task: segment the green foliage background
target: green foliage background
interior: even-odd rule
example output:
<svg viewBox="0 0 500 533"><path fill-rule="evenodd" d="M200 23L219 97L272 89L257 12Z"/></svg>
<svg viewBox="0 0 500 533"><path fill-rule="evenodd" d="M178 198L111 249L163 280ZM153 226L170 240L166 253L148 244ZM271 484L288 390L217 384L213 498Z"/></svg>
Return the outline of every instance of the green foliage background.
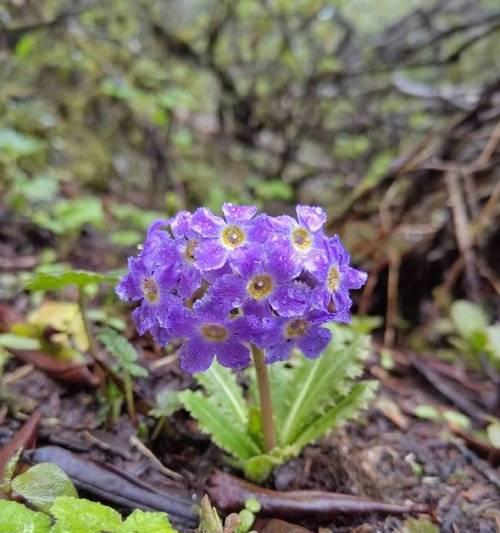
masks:
<svg viewBox="0 0 500 533"><path fill-rule="evenodd" d="M18 254L32 254L33 240L9 234L10 223L18 216L25 236L29 233L24 220L42 230L59 259L69 259L78 269L103 270L117 267L143 237L145 227L155 218L204 204L217 210L223 201L256 202L271 213L291 212L296 202L318 204L327 208L332 230L340 232L357 263L369 271L383 259L365 245L388 232L379 219L379 206L389 198L406 217L405 224L421 223L453 231L445 195L422 196L414 213L406 207L415 199L418 167L387 181L418 146L431 155L457 121L477 105L482 93L496 81L500 67L500 11L496 0L168 0L3 0L0 4L0 202L1 238L12 238ZM415 237L389 234L387 238L401 254L415 246ZM431 195L438 181L423 185ZM83 234L101 238L82 242Z"/></svg>

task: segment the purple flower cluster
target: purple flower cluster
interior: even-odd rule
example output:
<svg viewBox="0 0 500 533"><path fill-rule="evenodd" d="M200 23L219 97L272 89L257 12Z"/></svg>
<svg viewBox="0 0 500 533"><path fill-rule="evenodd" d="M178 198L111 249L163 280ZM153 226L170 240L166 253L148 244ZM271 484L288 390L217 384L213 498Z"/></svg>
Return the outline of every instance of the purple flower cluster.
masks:
<svg viewBox="0 0 500 533"><path fill-rule="evenodd" d="M191 373L204 371L210 367L214 357L224 366L239 370L250 363L250 344L264 349L267 363L286 360L295 346L307 357L316 358L331 341L331 332L323 326L327 321L350 322L351 300L348 291L362 287L366 280L366 274L350 266L350 258L338 236L327 237L323 230L327 215L321 207L297 206L297 220L288 216L271 217L257 212L256 207L225 203L222 209L224 217L216 216L204 207L192 213L182 211L170 220L158 220L149 228L146 240L138 256L129 259L129 270L115 289L122 300L139 303L132 314L140 335L149 331L162 346L175 339L181 342L180 357L181 368Z"/></svg>

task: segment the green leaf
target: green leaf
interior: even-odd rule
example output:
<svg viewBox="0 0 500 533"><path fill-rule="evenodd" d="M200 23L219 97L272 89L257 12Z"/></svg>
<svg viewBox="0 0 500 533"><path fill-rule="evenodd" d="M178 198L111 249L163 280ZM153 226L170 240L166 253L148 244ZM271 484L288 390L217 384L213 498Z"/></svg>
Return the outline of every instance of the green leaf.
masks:
<svg viewBox="0 0 500 533"><path fill-rule="evenodd" d="M34 50L36 43L36 36L30 33L22 37L18 42L15 48L15 55L19 58L23 58L27 56Z"/></svg>
<svg viewBox="0 0 500 533"><path fill-rule="evenodd" d="M0 531L3 533L49 533L50 527L50 517L42 513L33 511L21 504L12 501L0 500Z"/></svg>
<svg viewBox="0 0 500 533"><path fill-rule="evenodd" d="M471 302L464 300L458 300L452 304L450 312L452 320L459 334L463 337L467 339L471 337L476 332L484 331L488 326L488 320L486 315L482 309L477 305Z"/></svg>
<svg viewBox="0 0 500 533"><path fill-rule="evenodd" d="M273 469L281 463L279 462L267 454L263 454L251 458L244 463L244 474L246 478L255 483L263 483L270 475Z"/></svg>
<svg viewBox="0 0 500 533"><path fill-rule="evenodd" d="M470 428L471 422L469 418L465 415L459 412L451 410L447 410L443 412L443 418L451 425L466 430Z"/></svg>
<svg viewBox="0 0 500 533"><path fill-rule="evenodd" d="M43 149L45 145L43 142L33 137L28 136L12 129L0 128L0 152L7 154L14 158L35 154Z"/></svg>
<svg viewBox="0 0 500 533"><path fill-rule="evenodd" d="M229 419L242 428L246 428L248 421L248 410L243 396L242 391L237 382L235 374L230 370L225 368L215 361L207 372L201 373L195 375L196 380L202 385L210 399Z"/></svg>
<svg viewBox="0 0 500 533"><path fill-rule="evenodd" d="M361 409L365 408L374 395L378 385L374 380L370 382L363 382L355 385L351 392L340 402L311 424L295 439L294 445L301 448L315 441L329 432L333 427L337 427L346 420L356 415Z"/></svg>
<svg viewBox="0 0 500 533"><path fill-rule="evenodd" d="M67 235L72 234L80 230L83 225L90 224L97 226L102 226L104 218L104 213L101 200L90 196L72 199L63 199L56 202L48 212L44 211L38 211L33 214L32 220L37 224L50 230L57 234Z"/></svg>
<svg viewBox="0 0 500 533"><path fill-rule="evenodd" d="M493 362L497 365L500 363L500 324L493 324L487 328L489 352L490 351Z"/></svg>
<svg viewBox="0 0 500 533"><path fill-rule="evenodd" d="M223 525L215 507L212 507L211 503L207 494L202 499L200 505L200 518L198 530L197 529L198 533L223 533Z"/></svg>
<svg viewBox="0 0 500 533"><path fill-rule="evenodd" d="M353 379L362 373L362 362L369 352L369 337L361 335L348 327L332 325L333 341L321 356L315 360L300 359L286 388L286 392L281 398L277 398L279 403L284 403L276 411L285 418L276 418L276 427L281 428L278 435L280 445L284 446L294 444L298 435L304 431L314 420L348 393L353 385Z"/></svg>
<svg viewBox="0 0 500 533"><path fill-rule="evenodd" d="M171 525L167 515L165 513L157 512L146 512L139 510L135 510L125 521L121 527L117 531L117 533L176 533L176 531Z"/></svg>
<svg viewBox="0 0 500 533"><path fill-rule="evenodd" d="M38 339L28 337L11 333L0 334L0 346L8 349L15 350L36 350L40 349L40 343Z"/></svg>
<svg viewBox="0 0 500 533"><path fill-rule="evenodd" d="M108 351L117 358L120 368L126 371L133 377L145 377L149 374L146 369L136 364L138 358L138 354L134 346L122 335L110 328L105 328L98 336L99 340L103 343Z"/></svg>
<svg viewBox="0 0 500 533"><path fill-rule="evenodd" d="M117 533L122 524L122 520L120 514L112 508L103 505L99 503L83 499L61 496L56 499L50 511L57 521L50 533L101 533L105 531L108 533Z"/></svg>
<svg viewBox="0 0 500 533"><path fill-rule="evenodd" d="M38 291L59 290L71 285L75 285L81 289L88 286L107 282L114 283L117 281L117 276L110 274L103 274L94 272L79 270L70 270L61 272L40 272L34 275L25 285L26 289L33 291Z"/></svg>
<svg viewBox="0 0 500 533"><path fill-rule="evenodd" d="M256 444L246 433L246 426L240 426L231 424L226 415L221 411L220 406L209 397L204 396L201 392L195 392L187 390L180 393L179 397L184 406L199 423L201 430L209 434L218 446L235 457L240 460L245 460L262 453L262 452Z"/></svg>
<svg viewBox="0 0 500 533"><path fill-rule="evenodd" d="M431 405L424 404L416 406L414 413L420 419L436 421L441 420L442 417L438 409Z"/></svg>
<svg viewBox="0 0 500 533"><path fill-rule="evenodd" d="M487 430L488 439L493 447L500 449L500 421L496 422L495 422L488 425Z"/></svg>
<svg viewBox="0 0 500 533"><path fill-rule="evenodd" d="M424 518L417 519L415 518L411 518L405 521L403 533L439 533L439 528L429 520Z"/></svg>
<svg viewBox="0 0 500 533"><path fill-rule="evenodd" d="M284 448L276 447L270 453L258 455L251 458L244 462L244 469L245 477L250 480L256 483L262 483L268 478L274 468L296 456L300 453L300 448L295 446L288 446Z"/></svg>
<svg viewBox="0 0 500 533"><path fill-rule="evenodd" d="M26 500L34 507L44 512L48 512L56 497L63 496L78 497L77 492L70 478L57 465L48 463L41 463L32 467L25 472L14 478L11 484L12 489Z"/></svg>
<svg viewBox="0 0 500 533"><path fill-rule="evenodd" d="M179 398L179 391L170 389L165 389L160 391L156 397L155 407L148 413L149 415L157 418L166 417L170 416L180 409L182 406L181 402Z"/></svg>

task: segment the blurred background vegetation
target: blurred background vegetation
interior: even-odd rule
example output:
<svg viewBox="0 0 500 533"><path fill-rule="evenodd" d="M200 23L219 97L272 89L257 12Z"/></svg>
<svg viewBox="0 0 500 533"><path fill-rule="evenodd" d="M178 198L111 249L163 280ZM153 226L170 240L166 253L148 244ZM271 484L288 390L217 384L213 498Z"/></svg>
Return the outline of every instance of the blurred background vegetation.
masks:
<svg viewBox="0 0 500 533"><path fill-rule="evenodd" d="M145 226L156 217L205 204L216 210L223 201L255 202L272 213L292 211L297 202L323 205L329 212L331 231L339 232L353 251L355 262L370 272L370 280L358 302L361 311L385 316L386 344L415 322L425 328L456 297L467 297L498 313L500 231L499 227L500 7L497 0L44 0L0 0L0 269L3 273L0 297L11 297L19 290L18 273L58 261L101 270L123 265L123 259L142 238Z"/></svg>

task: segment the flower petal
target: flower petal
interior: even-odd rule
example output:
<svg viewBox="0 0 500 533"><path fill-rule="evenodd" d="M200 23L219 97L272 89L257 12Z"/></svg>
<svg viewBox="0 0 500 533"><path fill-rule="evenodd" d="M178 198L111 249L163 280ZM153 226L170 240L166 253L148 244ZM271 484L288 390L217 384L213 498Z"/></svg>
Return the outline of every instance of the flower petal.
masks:
<svg viewBox="0 0 500 533"><path fill-rule="evenodd" d="M254 216L257 211L257 207L253 206L241 205L237 205L230 203L224 203L222 208L225 218L228 223L239 223L248 221Z"/></svg>
<svg viewBox="0 0 500 533"><path fill-rule="evenodd" d="M192 217L191 224L192 229L204 237L210 238L214 238L218 236L221 230L225 225L224 220L220 217L213 214L206 208L198 208Z"/></svg>
<svg viewBox="0 0 500 533"><path fill-rule="evenodd" d="M143 299L143 293L141 287L141 282L142 278L138 278L137 276L134 276L132 272L130 272L122 278L115 288L115 291L119 298L124 301L137 301Z"/></svg>
<svg viewBox="0 0 500 533"><path fill-rule="evenodd" d="M193 312L183 307L179 306L173 308L169 314L168 321L165 321L166 317L160 317L160 324L170 328L174 337L179 338L187 337L191 335L198 322L198 321Z"/></svg>
<svg viewBox="0 0 500 533"><path fill-rule="evenodd" d="M150 331L153 338L160 346L164 346L170 342L170 336L167 329L162 327L158 324L156 324Z"/></svg>
<svg viewBox="0 0 500 533"><path fill-rule="evenodd" d="M194 293L201 285L202 280L202 276L198 269L193 266L185 264L179 274L178 282L177 287L177 292L180 297L185 299L187 298L191 298Z"/></svg>
<svg viewBox="0 0 500 533"><path fill-rule="evenodd" d="M159 233L160 235L163 234L168 236L168 234L161 230L168 227L171 221L167 219L158 219L153 221L148 228L147 233L147 240L154 238L155 235Z"/></svg>
<svg viewBox="0 0 500 533"><path fill-rule="evenodd" d="M210 366L214 357L214 352L213 347L198 336L193 336L182 347L179 353L180 365L183 370L189 373L194 373L206 371Z"/></svg>
<svg viewBox="0 0 500 533"><path fill-rule="evenodd" d="M282 361L288 360L290 356L293 345L293 342L289 341L283 341L283 342L265 350L265 361L267 364L271 364Z"/></svg>
<svg viewBox="0 0 500 533"><path fill-rule="evenodd" d="M297 344L300 349L307 358L316 358L325 350L332 338L330 330L322 327L312 326L306 334L297 340Z"/></svg>
<svg viewBox="0 0 500 533"><path fill-rule="evenodd" d="M144 335L147 331L153 328L157 323L157 310L156 306L151 305L145 301L143 301L140 306L135 309L132 314L133 319L136 325L138 331L140 335Z"/></svg>
<svg viewBox="0 0 500 533"><path fill-rule="evenodd" d="M267 267L268 273L272 274L277 281L281 283L286 282L299 275L302 269L299 261L296 255L290 253L289 246L281 242L269 253L267 261Z"/></svg>
<svg viewBox="0 0 500 533"><path fill-rule="evenodd" d="M336 235L328 239L325 239L325 244L329 259L331 264L345 265L350 263L350 256L344 247L338 235Z"/></svg>
<svg viewBox="0 0 500 533"><path fill-rule="evenodd" d="M327 219L326 212L320 207L308 206L304 206L298 205L296 209L298 219L299 223L303 225L313 232L319 231L325 223Z"/></svg>
<svg viewBox="0 0 500 533"><path fill-rule="evenodd" d="M336 292L332 294L331 299L334 305L333 315L336 322L345 323L351 323L351 315L350 310L352 306L352 301L347 290L348 289L339 288Z"/></svg>
<svg viewBox="0 0 500 533"><path fill-rule="evenodd" d="M248 347L241 343L233 340L227 342L218 344L215 349L218 362L223 366L236 370L239 370L246 367L250 364L250 352Z"/></svg>
<svg viewBox="0 0 500 533"><path fill-rule="evenodd" d="M261 245L255 244L249 244L236 249L231 253L230 264L234 271L247 281L249 279L254 275L263 271L265 258L265 249Z"/></svg>
<svg viewBox="0 0 500 533"><path fill-rule="evenodd" d="M304 283L297 282L295 283L290 283L279 286L268 299L274 311L281 316L286 317L290 317L302 315L305 313L310 303L311 291Z"/></svg>
<svg viewBox="0 0 500 533"><path fill-rule="evenodd" d="M170 222L172 232L175 238L186 238L190 235L191 231L191 223L193 215L187 211L180 211Z"/></svg>
<svg viewBox="0 0 500 533"><path fill-rule="evenodd" d="M215 239L209 239L199 243L195 250L195 256L196 262L200 270L215 270L223 267L227 260L229 253L228 249L223 246Z"/></svg>
<svg viewBox="0 0 500 533"><path fill-rule="evenodd" d="M245 288L247 283L240 277L232 274L228 274L223 276L218 280L214 284L209 291L212 298L218 302L220 306L228 310L241 306L247 297Z"/></svg>
<svg viewBox="0 0 500 533"><path fill-rule="evenodd" d="M341 269L342 283L349 289L360 289L366 282L368 276L365 272L356 269L349 266L343 266Z"/></svg>

